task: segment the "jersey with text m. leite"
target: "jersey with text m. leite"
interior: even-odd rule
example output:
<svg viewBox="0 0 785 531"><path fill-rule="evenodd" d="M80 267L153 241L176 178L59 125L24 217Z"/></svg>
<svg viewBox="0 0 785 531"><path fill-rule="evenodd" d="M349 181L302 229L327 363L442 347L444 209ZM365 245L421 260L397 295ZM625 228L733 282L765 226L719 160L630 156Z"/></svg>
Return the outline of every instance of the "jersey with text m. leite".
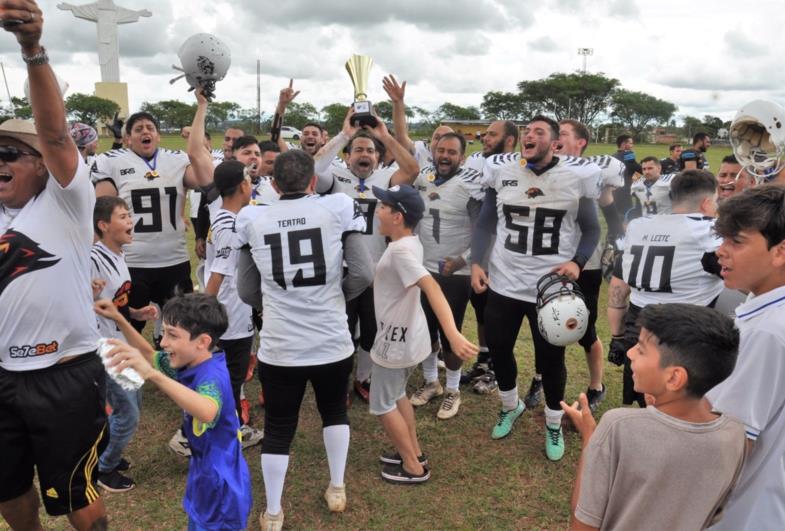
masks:
<svg viewBox="0 0 785 531"><path fill-rule="evenodd" d="M32 198L20 209L10 209L0 204L0 368L11 371L24 371L40 369L53 365L63 358L95 351L98 339L90 279L90 252L93 241L93 214L96 192L90 182L89 169L80 156L74 179L64 188L50 175L43 190Z"/></svg>
<svg viewBox="0 0 785 531"><path fill-rule="evenodd" d="M539 278L555 267L574 258L580 238L580 232L577 221L579 203L582 198L596 200L599 195L599 178L597 165L584 159L565 160L557 157L555 165L540 175L533 172L517 152L492 156L487 160L483 175L486 185L496 191L497 224L496 237L489 261L489 286L496 292L508 297L528 302L536 302L536 285Z"/></svg>
<svg viewBox="0 0 785 531"><path fill-rule="evenodd" d="M481 175L477 172L466 167L462 168L452 177L444 182L437 181L433 167L426 167L419 174L414 184L425 204L424 216L416 228L424 249L424 267L433 274L439 272L439 262L448 257L453 258L463 257L467 264L453 274L470 275L468 253L471 243L473 222L469 212L472 207L478 213L480 202L484 196L479 180Z"/></svg>
<svg viewBox="0 0 785 531"><path fill-rule="evenodd" d="M398 169L393 167L375 169L367 179L361 179L354 175L349 168L332 166L333 184L330 193L343 193L354 199L360 207L365 219L366 227L362 241L369 251L374 263L378 262L386 247L386 238L378 233L379 222L375 215L375 211L378 202L373 193L372 187L377 186L385 189L389 187L392 176Z"/></svg>
<svg viewBox="0 0 785 531"><path fill-rule="evenodd" d="M221 274L223 278L217 296L218 301L223 304L226 309L228 317L228 327L225 333L221 336L221 340L231 340L245 338L252 336L254 331L251 307L241 300L237 291L237 279L236 272L239 249L235 227L236 214L227 210L220 209L216 214L209 229L206 242L204 277L204 285L207 286L212 273Z"/></svg>
<svg viewBox="0 0 785 531"><path fill-rule="evenodd" d="M672 206L670 194L670 188L672 180L675 174L668 174L666 175L661 175L657 180L650 184L643 179L639 179L631 185L631 194L636 200L641 208L641 213L643 217L650 217L660 214L670 214Z"/></svg>
<svg viewBox="0 0 785 531"><path fill-rule="evenodd" d="M346 233L365 231L365 219L357 203L345 194L337 193L323 196L309 195L293 199L285 198L269 206L251 206L243 208L237 218L238 246L249 244L254 261L261 276L264 326L261 331L258 357L262 362L282 366L302 366L332 363L344 359L354 351L346 320L345 301L341 285L343 273L343 238Z"/></svg>
<svg viewBox="0 0 785 531"><path fill-rule="evenodd" d="M623 280L631 287L630 301L640 308L652 304L677 302L707 306L722 292L724 284L721 278L704 270L704 255L714 253L722 241L714 232L714 219L697 214L666 214L647 218L637 218L628 225L622 259Z"/></svg>
<svg viewBox="0 0 785 531"><path fill-rule="evenodd" d="M130 274L124 259L123 253L118 254L109 249L103 242L97 241L90 250L91 279L102 279L105 284L98 298L111 300L115 306L126 319L130 320L130 310L129 303L131 288ZM126 341L114 320L96 314L99 336L106 338L112 338Z"/></svg>
<svg viewBox="0 0 785 531"><path fill-rule="evenodd" d="M127 202L134 218L134 241L126 250L126 260L130 268L157 268L175 265L189 260L185 238L185 226L181 216L185 199L183 179L190 162L186 153L159 148L151 162L144 159L131 150L121 149L105 152L97 157L92 168L92 182L111 181L116 188L119 196Z"/></svg>

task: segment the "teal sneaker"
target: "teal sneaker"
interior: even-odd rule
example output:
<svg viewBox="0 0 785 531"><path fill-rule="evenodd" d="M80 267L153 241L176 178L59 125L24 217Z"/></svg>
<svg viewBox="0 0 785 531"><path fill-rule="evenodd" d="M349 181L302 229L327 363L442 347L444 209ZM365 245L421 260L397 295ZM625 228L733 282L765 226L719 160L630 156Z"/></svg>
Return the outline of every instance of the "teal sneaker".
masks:
<svg viewBox="0 0 785 531"><path fill-rule="evenodd" d="M515 409L506 411L505 410L501 410L496 424L492 431L492 439L500 439L509 435L512 429L514 423L524 412L526 408L525 404L519 399L518 405Z"/></svg>
<svg viewBox="0 0 785 531"><path fill-rule="evenodd" d="M557 428L552 428L546 424L545 450L547 458L552 461L558 461L563 458L565 450L565 446L562 429L560 426Z"/></svg>

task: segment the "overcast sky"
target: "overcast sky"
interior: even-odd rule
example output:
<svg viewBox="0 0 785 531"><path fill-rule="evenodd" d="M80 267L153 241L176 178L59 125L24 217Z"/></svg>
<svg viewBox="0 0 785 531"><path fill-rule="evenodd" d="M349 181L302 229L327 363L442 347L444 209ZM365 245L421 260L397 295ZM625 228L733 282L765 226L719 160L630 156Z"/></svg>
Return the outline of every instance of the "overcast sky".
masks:
<svg viewBox="0 0 785 531"><path fill-rule="evenodd" d="M643 91L677 104L677 116L715 114L729 120L740 105L757 97L782 101L785 94L785 73L780 52L767 43L779 42L785 19L781 1L761 0L747 7L737 0L694 1L572 0L378 0L359 2L353 0L114 0L119 5L132 9L149 9L153 16L119 28L121 79L128 83L132 111L146 101L169 99L193 100L183 80L170 86L177 49L188 36L200 32L211 32L231 47L232 66L226 79L218 85L217 99L235 101L245 108L256 107L256 58L261 59L262 111L272 112L279 91L293 76L299 101L313 103L318 109L332 102L350 102L354 93L343 63L355 52L375 59L368 93L372 102L386 99L380 80L387 72L408 81L407 103L433 109L444 102L480 106L483 94L491 90L514 91L519 80L543 78L554 72L569 72L582 68L578 47L594 48L587 70L616 77L626 89ZM45 19L43 44L47 46L55 71L70 84L70 92L92 93L99 78L95 25L56 8L57 0L39 0ZM13 36L0 34L0 53L12 95L21 96L26 74ZM71 0L75 5L87 4L86 0Z"/></svg>

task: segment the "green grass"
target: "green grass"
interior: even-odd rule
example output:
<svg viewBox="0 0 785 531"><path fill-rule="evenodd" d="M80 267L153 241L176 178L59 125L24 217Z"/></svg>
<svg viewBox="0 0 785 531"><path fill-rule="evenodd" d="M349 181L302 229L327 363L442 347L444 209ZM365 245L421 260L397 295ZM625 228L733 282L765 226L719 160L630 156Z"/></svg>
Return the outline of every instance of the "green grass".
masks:
<svg viewBox="0 0 785 531"><path fill-rule="evenodd" d="M569 518L569 502L580 446L579 436L570 430L565 434L567 450L564 460L551 464L544 456L544 420L542 406L521 416L509 438L493 442L489 436L499 405L497 396L480 396L464 390L460 414L450 421L436 421L436 403L417 410L419 436L433 466L433 479L425 485L410 487L392 486L379 478L378 453L389 446L377 420L369 415L366 406L356 399L350 411L352 438L346 476L348 499L347 512L337 515L329 513L321 496L330 479L322 442L321 425L311 392L307 393L292 451L283 502L287 529L565 529ZM165 444L180 424L181 412L153 386L145 386L142 418L139 430L125 454L134 463L130 475L137 481L137 488L124 494L108 494L104 497L112 528L125 530L184 529L188 523L181 506L187 471L187 461L171 453ZM588 373L582 348L573 345L567 352L568 378L566 396L570 401L588 386ZM515 348L519 367L519 390L524 394L533 372L533 351L528 326L525 322ZM260 469L259 447L245 451L253 482L254 505L248 529L257 529L259 512L264 509L264 492ZM621 368L606 364L605 382L609 391L600 411L621 405ZM610 336L605 315L605 288L602 288L598 332L606 346ZM639 145L635 147L639 159L649 154L665 157L667 147ZM476 339L475 316L470 306L463 330L470 339ZM726 150L712 148L707 154L715 172ZM44 517L46 529L67 529L67 520ZM591 145L588 154L613 153L615 146ZM183 147L180 137L164 137L162 144L173 149ZM245 389L254 404L260 386L256 379ZM252 424L262 428L263 411L255 405ZM422 381L419 371L411 380L412 387Z"/></svg>

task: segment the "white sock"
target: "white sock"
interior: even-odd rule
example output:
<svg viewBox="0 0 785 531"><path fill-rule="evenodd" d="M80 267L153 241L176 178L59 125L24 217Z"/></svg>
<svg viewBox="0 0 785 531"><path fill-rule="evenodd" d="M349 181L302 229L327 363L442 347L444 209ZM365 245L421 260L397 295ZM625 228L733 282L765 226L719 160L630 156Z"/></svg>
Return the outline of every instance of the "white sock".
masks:
<svg viewBox="0 0 785 531"><path fill-rule="evenodd" d="M488 353L489 351L488 347L486 346L480 346L479 348L479 352L484 353Z"/></svg>
<svg viewBox="0 0 785 531"><path fill-rule="evenodd" d="M542 375L540 374L535 374L533 378L538 381L542 381Z"/></svg>
<svg viewBox="0 0 785 531"><path fill-rule="evenodd" d="M546 406L544 408L546 424L552 428L556 428L561 427L561 422L564 412L563 410L552 410Z"/></svg>
<svg viewBox="0 0 785 531"><path fill-rule="evenodd" d="M364 382L370 378L372 369L372 361L369 352L361 348L358 348L357 353L357 365L355 377L356 381Z"/></svg>
<svg viewBox="0 0 785 531"><path fill-rule="evenodd" d="M344 485L344 476L350 439L350 425L342 424L325 427L323 430L323 439L327 457L330 474L330 481L331 485L339 487Z"/></svg>
<svg viewBox="0 0 785 531"><path fill-rule="evenodd" d="M458 391L460 382L461 370L452 370L448 368L446 370L446 388L451 391Z"/></svg>
<svg viewBox="0 0 785 531"><path fill-rule="evenodd" d="M507 411L516 409L520 400L519 398L517 386L512 389L507 391L498 390L498 393L500 397L502 402L502 406L503 410Z"/></svg>
<svg viewBox="0 0 785 531"><path fill-rule="evenodd" d="M438 381L438 368L437 363L438 359L438 351L434 351L422 362L423 374L424 379L426 383Z"/></svg>
<svg viewBox="0 0 785 531"><path fill-rule="evenodd" d="M281 511L281 500L289 459L289 455L269 454L261 454L261 464L267 504L267 512L272 515L278 515Z"/></svg>

